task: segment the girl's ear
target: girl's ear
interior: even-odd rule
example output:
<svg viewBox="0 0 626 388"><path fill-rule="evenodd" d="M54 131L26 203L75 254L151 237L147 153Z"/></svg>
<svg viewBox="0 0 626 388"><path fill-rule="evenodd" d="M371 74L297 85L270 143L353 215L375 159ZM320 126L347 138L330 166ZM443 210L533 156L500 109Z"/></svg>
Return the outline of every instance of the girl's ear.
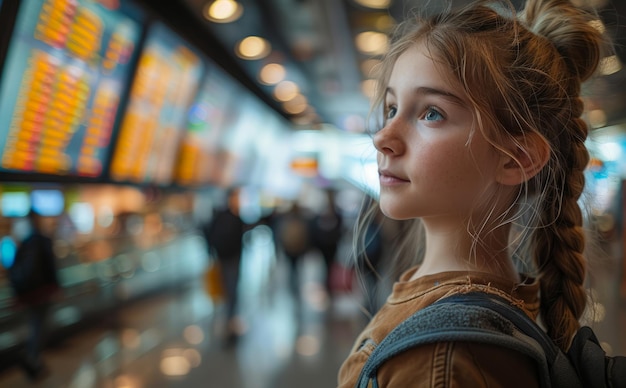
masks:
<svg viewBox="0 0 626 388"><path fill-rule="evenodd" d="M497 172L496 179L500 184L512 186L521 184L529 180L533 177L545 166L549 159L550 155L550 146L543 136L536 133L528 133L513 139L505 146L505 150L501 157Z"/></svg>

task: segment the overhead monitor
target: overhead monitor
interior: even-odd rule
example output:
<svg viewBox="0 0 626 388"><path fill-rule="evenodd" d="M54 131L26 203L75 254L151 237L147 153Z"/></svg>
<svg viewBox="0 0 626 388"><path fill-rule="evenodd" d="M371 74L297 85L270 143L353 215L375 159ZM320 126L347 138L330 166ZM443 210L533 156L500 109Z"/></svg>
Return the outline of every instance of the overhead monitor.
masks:
<svg viewBox="0 0 626 388"><path fill-rule="evenodd" d="M110 168L111 178L115 181L167 185L172 182L175 164L187 120L188 111L192 105L205 66L202 59L197 52L180 37L163 24L155 23L149 29L141 55L124 117L121 126Z"/></svg>
<svg viewBox="0 0 626 388"><path fill-rule="evenodd" d="M94 178L102 175L111 140L111 135L118 112L120 97L125 89L131 72L133 56L141 34L141 26L137 20L137 11L121 5L118 1L92 0L25 0L20 3L2 71L0 83L0 171L19 173L36 173Z"/></svg>
<svg viewBox="0 0 626 388"><path fill-rule="evenodd" d="M236 109L241 101L241 96L244 92L235 80L214 64L209 67L188 114L186 128L179 155L176 172L176 182L182 185L196 185L217 183L216 172L222 145L222 141L225 131L230 125L237 113Z"/></svg>

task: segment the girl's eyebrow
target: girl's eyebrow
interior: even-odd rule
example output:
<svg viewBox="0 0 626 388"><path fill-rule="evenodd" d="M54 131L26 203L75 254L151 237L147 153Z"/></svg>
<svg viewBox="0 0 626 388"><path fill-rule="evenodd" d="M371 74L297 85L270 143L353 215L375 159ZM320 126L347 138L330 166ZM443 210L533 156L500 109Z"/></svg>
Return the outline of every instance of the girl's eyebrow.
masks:
<svg viewBox="0 0 626 388"><path fill-rule="evenodd" d="M465 105L464 100L452 93L445 90L440 89L432 87L424 86L415 87L413 93L425 96L437 96L442 97L449 100L453 103L460 105ZM394 88L387 87L385 91L385 95L391 94L389 95L395 96Z"/></svg>
<svg viewBox="0 0 626 388"><path fill-rule="evenodd" d="M425 86L421 86L414 89L414 93L424 95L428 95L439 96L447 99L456 104L463 105L463 100L454 94L450 92L443 90L435 88Z"/></svg>

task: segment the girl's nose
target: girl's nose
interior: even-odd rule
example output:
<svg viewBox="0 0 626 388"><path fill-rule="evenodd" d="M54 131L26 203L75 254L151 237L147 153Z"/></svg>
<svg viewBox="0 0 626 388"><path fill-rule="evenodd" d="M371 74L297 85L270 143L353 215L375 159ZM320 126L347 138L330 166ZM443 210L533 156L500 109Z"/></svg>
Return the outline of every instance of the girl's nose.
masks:
<svg viewBox="0 0 626 388"><path fill-rule="evenodd" d="M380 130L374 134L374 145L377 150L383 154L395 156L401 155L405 150L405 144L402 138L401 131L400 120L395 120L388 123Z"/></svg>

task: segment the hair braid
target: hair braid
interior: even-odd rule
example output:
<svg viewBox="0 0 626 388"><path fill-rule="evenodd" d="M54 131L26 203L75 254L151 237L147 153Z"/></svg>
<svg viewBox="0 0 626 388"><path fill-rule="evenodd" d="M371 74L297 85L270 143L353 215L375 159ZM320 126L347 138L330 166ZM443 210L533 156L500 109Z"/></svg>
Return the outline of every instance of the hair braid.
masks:
<svg viewBox="0 0 626 388"><path fill-rule="evenodd" d="M552 174L549 178L553 179L553 184L546 185L549 189L540 200L542 213L542 228L538 229L535 238L536 245L534 257L541 276L541 306L542 318L548 333L561 349L567 350L572 336L579 327L579 319L583 313L586 305L586 294L584 286L586 263L583 255L585 238L582 226L583 220L581 210L577 202L583 191L585 180L583 172L590 157L584 143L587 133L587 126L581 118L573 118L569 123L568 134L562 142L569 142L569 150L562 153L555 159L561 159L559 168L549 170L564 172L560 174Z"/></svg>
<svg viewBox="0 0 626 388"><path fill-rule="evenodd" d="M564 93L551 95L557 103L544 110L547 114L537 128L550 143L553 155L549 163L535 181L540 212L534 235L534 259L539 271L541 292L541 315L549 335L561 349L567 350L572 337L579 327L579 320L585 309L587 298L584 286L586 267L586 261L583 255L585 244L582 213L578 201L584 189L585 183L584 171L589 161L589 155L584 143L588 135L587 125L581 118L584 103L580 97L581 83L591 77L598 65L604 38L589 22L597 18L597 14L575 7L569 0L528 0L520 16L529 30L540 38L547 39L555 48L564 67L552 73L555 81L553 85L559 85Z"/></svg>

